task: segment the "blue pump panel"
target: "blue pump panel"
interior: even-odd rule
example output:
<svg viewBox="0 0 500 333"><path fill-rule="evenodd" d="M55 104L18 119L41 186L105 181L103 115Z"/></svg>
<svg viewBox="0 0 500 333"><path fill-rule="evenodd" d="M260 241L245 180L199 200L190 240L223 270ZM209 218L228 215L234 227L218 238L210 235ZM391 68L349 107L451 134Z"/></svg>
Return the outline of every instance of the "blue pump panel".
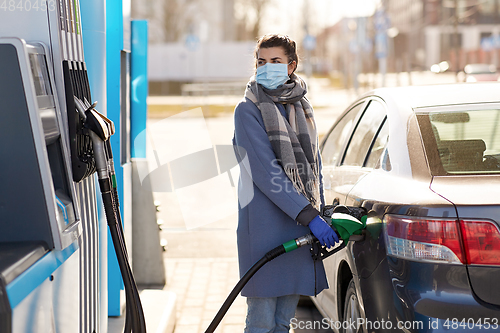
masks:
<svg viewBox="0 0 500 333"><path fill-rule="evenodd" d="M147 65L148 29L148 22L145 20L135 20L131 22L132 30L131 77L131 142L131 158L146 158L146 139L147 105L148 88Z"/></svg>
<svg viewBox="0 0 500 333"><path fill-rule="evenodd" d="M115 123L115 134L110 139L115 165L116 179L124 232L128 245L132 245L130 236L131 226L131 192L124 189L131 186L130 143L130 104L129 100L130 70L130 29L129 25L130 2L126 0L108 0L106 4L106 65L107 117ZM108 315L113 316L121 316L121 299L123 287L121 275L110 237L108 237Z"/></svg>

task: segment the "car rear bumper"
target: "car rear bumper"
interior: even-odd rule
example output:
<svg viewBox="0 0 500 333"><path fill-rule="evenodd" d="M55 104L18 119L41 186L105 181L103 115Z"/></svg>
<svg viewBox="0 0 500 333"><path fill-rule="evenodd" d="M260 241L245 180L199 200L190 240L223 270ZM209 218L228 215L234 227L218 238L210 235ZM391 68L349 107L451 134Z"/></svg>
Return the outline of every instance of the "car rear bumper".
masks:
<svg viewBox="0 0 500 333"><path fill-rule="evenodd" d="M495 307L483 303L471 292L466 266L415 262L387 256L373 272L369 277L358 279L366 317L365 327L367 332L444 332L457 331L480 332L500 329L500 307Z"/></svg>

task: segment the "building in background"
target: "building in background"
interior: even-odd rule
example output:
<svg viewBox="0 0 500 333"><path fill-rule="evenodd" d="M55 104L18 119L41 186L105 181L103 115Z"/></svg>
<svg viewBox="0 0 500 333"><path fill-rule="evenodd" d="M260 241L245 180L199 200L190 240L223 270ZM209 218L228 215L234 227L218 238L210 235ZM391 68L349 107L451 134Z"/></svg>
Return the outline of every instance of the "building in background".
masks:
<svg viewBox="0 0 500 333"><path fill-rule="evenodd" d="M376 34L374 30L373 17L352 17L350 18L343 18L334 25L323 30L317 37L317 44L312 61L314 71L322 75L328 75L336 80L338 84L347 88L352 86L356 87L357 84L355 79L358 74L378 71L376 51L374 47L374 39Z"/></svg>
<svg viewBox="0 0 500 333"><path fill-rule="evenodd" d="M177 42L193 36L203 42L223 42L235 40L234 0L139 0L137 1L132 1L132 17L139 19L148 19L150 28L150 43L155 44L162 43Z"/></svg>
<svg viewBox="0 0 500 333"><path fill-rule="evenodd" d="M500 66L500 0L382 0L377 11L373 16L364 18L356 17L342 19L334 25L323 30L317 37L318 44L314 54L317 71L336 75L340 73L346 85L352 86L352 75L359 73L381 72L382 59L386 59L386 70L392 72L429 70L432 65L445 61L449 62L451 71L461 71L467 63L486 63Z"/></svg>
<svg viewBox="0 0 500 333"><path fill-rule="evenodd" d="M133 0L131 17L135 19L146 19L149 23L149 48L148 59L149 95L181 94L187 83L202 83L205 87L214 82L227 82L231 91L235 81L240 86L245 84L254 69L253 51L255 44L255 37L260 34L264 12L274 0Z"/></svg>
<svg viewBox="0 0 500 333"><path fill-rule="evenodd" d="M449 61L452 70L462 70L467 63L492 63L498 66L498 49L488 42L500 34L500 0L386 0L383 3L393 25L400 32L394 39L396 61L401 58L412 70L429 69L431 65L443 61Z"/></svg>

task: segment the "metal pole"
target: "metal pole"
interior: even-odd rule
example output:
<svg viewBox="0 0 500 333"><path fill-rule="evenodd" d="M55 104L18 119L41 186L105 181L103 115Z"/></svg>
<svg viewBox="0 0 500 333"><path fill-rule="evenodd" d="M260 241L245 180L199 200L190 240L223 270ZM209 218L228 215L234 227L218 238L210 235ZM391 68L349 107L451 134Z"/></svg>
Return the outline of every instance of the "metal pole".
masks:
<svg viewBox="0 0 500 333"><path fill-rule="evenodd" d="M312 73L310 57L311 57L311 52L308 47L307 49L306 47L305 71L308 85L310 82L310 78ZM304 0L304 13L305 21L304 23L305 33L307 37L309 34L309 0Z"/></svg>
<svg viewBox="0 0 500 333"><path fill-rule="evenodd" d="M454 25L454 48L456 60L455 61L456 81L458 82L459 78L459 74L460 70L459 65L459 49L458 40L459 42L458 33L458 0L455 0Z"/></svg>

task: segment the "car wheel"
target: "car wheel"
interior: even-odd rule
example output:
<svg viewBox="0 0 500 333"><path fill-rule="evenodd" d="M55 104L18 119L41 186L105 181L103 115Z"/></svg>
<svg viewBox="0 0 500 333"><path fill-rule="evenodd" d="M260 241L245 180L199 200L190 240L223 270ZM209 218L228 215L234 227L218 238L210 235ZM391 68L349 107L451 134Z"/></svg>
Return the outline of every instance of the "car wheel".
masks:
<svg viewBox="0 0 500 333"><path fill-rule="evenodd" d="M362 314L357 293L355 288L355 284L353 279L351 279L350 283L349 283L345 298L343 320L344 318L343 327L343 333L352 333L363 332L362 324L358 326L357 322L365 322L364 317Z"/></svg>

